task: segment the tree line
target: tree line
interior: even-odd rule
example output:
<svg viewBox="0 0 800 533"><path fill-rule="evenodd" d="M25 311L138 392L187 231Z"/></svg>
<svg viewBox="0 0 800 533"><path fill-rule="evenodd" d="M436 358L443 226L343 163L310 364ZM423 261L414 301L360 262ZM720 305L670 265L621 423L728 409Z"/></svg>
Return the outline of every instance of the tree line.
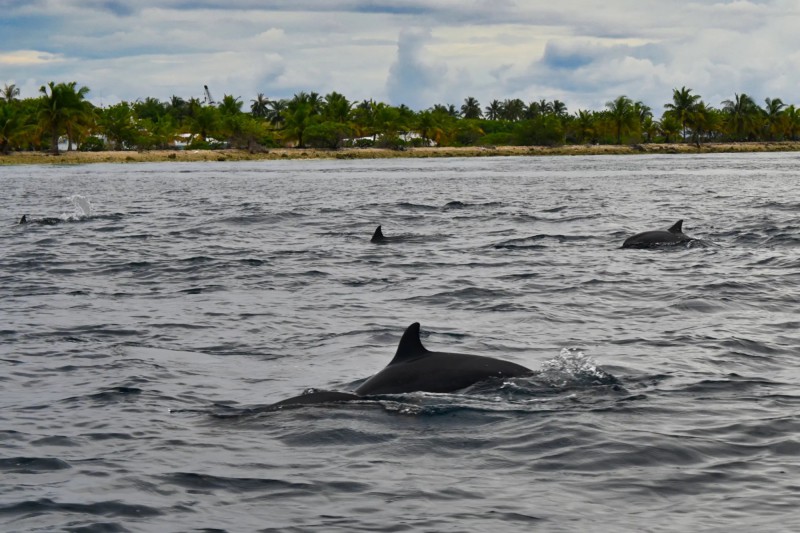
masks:
<svg viewBox="0 0 800 533"><path fill-rule="evenodd" d="M256 150L285 146L335 149L347 146L402 149L407 146L463 146L595 144L687 143L800 140L800 110L794 105L787 105L779 98L767 98L762 107L744 92L722 102L718 109L706 103L688 87L673 90L672 101L665 104L659 118L649 106L622 95L606 103L603 110L579 110L570 114L564 102L541 100L526 103L520 99L492 100L485 108L473 97L465 98L462 106L440 104L418 111L373 100L352 101L336 91L323 96L313 92L301 92L288 99L270 99L260 92L245 111L242 98L226 95L219 102L174 96L165 102L151 97L130 102L124 101L105 107L97 107L86 99L89 89L74 82L43 84L37 97L21 99L18 87L7 84L0 93L0 151L49 150L58 154L60 142L67 141L67 150L139 150L175 148L177 140L192 149L228 147Z"/></svg>

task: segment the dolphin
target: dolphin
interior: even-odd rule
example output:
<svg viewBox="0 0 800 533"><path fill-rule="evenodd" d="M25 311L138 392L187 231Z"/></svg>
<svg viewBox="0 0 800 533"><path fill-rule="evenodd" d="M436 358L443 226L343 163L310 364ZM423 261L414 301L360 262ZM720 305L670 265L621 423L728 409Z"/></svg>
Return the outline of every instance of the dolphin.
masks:
<svg viewBox="0 0 800 533"><path fill-rule="evenodd" d="M375 243L380 243L387 242L388 239L383 235L381 225L378 225L376 229L371 238L370 242Z"/></svg>
<svg viewBox="0 0 800 533"><path fill-rule="evenodd" d="M361 399L361 397L355 394L344 392L309 389L300 395L269 405L266 410L277 410L286 407L295 407L299 406L338 403Z"/></svg>
<svg viewBox="0 0 800 533"><path fill-rule="evenodd" d="M409 240L408 236L401 235L393 236L385 236L382 232L382 227L380 224L376 229L371 238L370 242L376 244L384 244L390 242L401 242Z"/></svg>
<svg viewBox="0 0 800 533"><path fill-rule="evenodd" d="M667 230L656 230L639 233L628 238L622 243L622 248L647 248L663 246L671 246L685 243L695 240L682 232L682 226L683 220L681 219Z"/></svg>
<svg viewBox="0 0 800 533"><path fill-rule="evenodd" d="M501 378L523 377L535 374L532 370L518 364L485 356L429 351L422 344L420 338L420 324L417 322L410 325L403 334L394 357L386 367L360 385L353 393L333 391L312 391L267 406L266 410L274 410L289 407L338 403L362 399L370 396L416 392L444 393L457 391L486 380Z"/></svg>
<svg viewBox="0 0 800 533"><path fill-rule="evenodd" d="M411 234L406 234L385 236L382 231L382 226L378 225L373 234L370 240L371 243L378 244L416 242L421 242L423 237Z"/></svg>
<svg viewBox="0 0 800 533"><path fill-rule="evenodd" d="M22 225L23 224L33 223L37 223L41 225L55 225L64 221L60 218L54 217L45 217L40 219L36 219L28 220L27 214L23 214L18 224Z"/></svg>
<svg viewBox="0 0 800 533"><path fill-rule="evenodd" d="M420 324L416 321L406 329L400 341L394 357L388 365L357 388L355 393L361 396L405 393L419 391L423 392L444 393L460 390L479 382L494 378L507 378L533 375L534 371L515 363L484 356L429 351L422 344L419 336Z"/></svg>

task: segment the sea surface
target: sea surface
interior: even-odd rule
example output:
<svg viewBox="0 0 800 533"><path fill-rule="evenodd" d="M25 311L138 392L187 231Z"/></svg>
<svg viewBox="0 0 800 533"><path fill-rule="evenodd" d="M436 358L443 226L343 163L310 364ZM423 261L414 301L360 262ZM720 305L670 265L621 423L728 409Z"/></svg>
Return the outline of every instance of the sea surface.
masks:
<svg viewBox="0 0 800 533"><path fill-rule="evenodd" d="M413 532L544 531L548 532L799 531L800 517L800 154L671 155L123 164L0 167L0 532L364 531ZM350 391L390 362L404 329L420 321L424 343L430 350L487 355L534 369L534 376L481 384L450 394L410 393L341 404L270 410L267 405L313 389ZM619 248L626 237L641 231L667 228L679 219L696 242L641 251ZM374 245L369 239L378 224L396 242ZM32 222L16 224L24 212Z"/></svg>

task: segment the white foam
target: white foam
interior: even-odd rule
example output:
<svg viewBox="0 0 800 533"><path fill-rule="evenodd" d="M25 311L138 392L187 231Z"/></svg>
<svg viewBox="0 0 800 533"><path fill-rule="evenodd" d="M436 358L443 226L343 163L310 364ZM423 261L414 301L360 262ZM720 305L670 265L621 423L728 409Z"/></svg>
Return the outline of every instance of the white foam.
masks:
<svg viewBox="0 0 800 533"><path fill-rule="evenodd" d="M73 204L73 213L65 213L60 217L65 220L80 220L92 216L93 212L93 207L90 201L85 197L81 195L73 195L66 198L68 200Z"/></svg>
<svg viewBox="0 0 800 533"><path fill-rule="evenodd" d="M563 348L557 357L542 363L541 376L552 385L559 386L566 386L571 383L588 381L601 380L607 377L607 373L598 367L593 358L586 355L576 348Z"/></svg>

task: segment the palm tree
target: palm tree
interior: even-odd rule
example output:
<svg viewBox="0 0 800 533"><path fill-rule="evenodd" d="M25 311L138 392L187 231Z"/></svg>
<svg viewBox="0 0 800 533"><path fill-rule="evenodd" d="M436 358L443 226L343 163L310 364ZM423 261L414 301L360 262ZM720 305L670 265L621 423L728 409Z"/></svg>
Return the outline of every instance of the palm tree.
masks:
<svg viewBox="0 0 800 533"><path fill-rule="evenodd" d="M612 101L607 102L606 105L616 129L617 140L617 144L622 144L622 134L627 131L637 123L638 119L633 102L626 96L622 95Z"/></svg>
<svg viewBox="0 0 800 533"><path fill-rule="evenodd" d="M459 112L453 104L435 104L431 109L433 112L441 114L447 115L454 118L458 118Z"/></svg>
<svg viewBox="0 0 800 533"><path fill-rule="evenodd" d="M398 108L379 102L373 106L373 125L375 134L379 135L384 142L391 142L397 136L398 132L408 130L410 125L406 123L406 117L401 114Z"/></svg>
<svg viewBox="0 0 800 533"><path fill-rule="evenodd" d="M73 101L73 105L72 110L68 118L66 126L68 142L68 150L72 151L72 144L74 140L77 144L92 128L94 123L96 109L94 105L85 98L89 91L88 87L76 88L77 83L73 81L66 84L68 88L70 97Z"/></svg>
<svg viewBox="0 0 800 533"><path fill-rule="evenodd" d="M426 146L432 141L437 144L441 141L444 134L444 130L439 119L440 115L429 110L418 112L416 119L416 123L415 128Z"/></svg>
<svg viewBox="0 0 800 533"><path fill-rule="evenodd" d="M192 133L198 134L204 142L211 136L215 136L220 124L220 111L217 107L211 106L199 106L195 111L190 120L190 128Z"/></svg>
<svg viewBox="0 0 800 533"><path fill-rule="evenodd" d="M197 114L203 106L202 102L199 98L195 97L191 97L186 103L186 112L185 114L187 119L192 120Z"/></svg>
<svg viewBox="0 0 800 533"><path fill-rule="evenodd" d="M123 101L103 109L99 114L97 121L102 133L105 135L114 150L121 150L133 144L135 133L133 114L131 107L128 102Z"/></svg>
<svg viewBox="0 0 800 533"><path fill-rule="evenodd" d="M534 101L527 105L524 111L524 118L531 119L539 116L544 114L542 107L540 102Z"/></svg>
<svg viewBox="0 0 800 533"><path fill-rule="evenodd" d="M797 140L800 135L800 109L794 105L790 105L782 112L786 120L786 134L790 140Z"/></svg>
<svg viewBox="0 0 800 533"><path fill-rule="evenodd" d="M367 137L374 136L374 115L375 101L371 100L364 100L354 105L351 112L353 123L355 137Z"/></svg>
<svg viewBox="0 0 800 533"><path fill-rule="evenodd" d="M686 141L687 129L687 121L694 107L700 98L700 95L691 95L692 89L688 89L684 86L679 90L673 88L673 102L665 104L665 108L682 124L684 142Z"/></svg>
<svg viewBox="0 0 800 533"><path fill-rule="evenodd" d="M287 104L282 116L283 120L283 134L286 140L295 141L298 148L304 148L304 132L311 124L312 118L316 115L320 100L316 92L311 94L301 92L296 94Z"/></svg>
<svg viewBox="0 0 800 533"><path fill-rule="evenodd" d="M10 152L11 148L22 143L25 135L30 128L26 123L25 116L19 107L6 100L0 101L0 153L6 155Z"/></svg>
<svg viewBox="0 0 800 533"><path fill-rule="evenodd" d="M76 90L76 82L54 84L51 80L48 85L40 87L40 98L39 121L42 129L50 133L50 149L53 154L59 154L58 143L59 138L62 133L67 133L78 124L85 119L88 114L88 108L84 104L86 95L90 90L86 87L82 87Z"/></svg>
<svg viewBox="0 0 800 533"><path fill-rule="evenodd" d="M551 106L552 113L560 117L566 117L568 112L567 113L567 108L566 104L557 99L552 101Z"/></svg>
<svg viewBox="0 0 800 533"><path fill-rule="evenodd" d="M782 109L787 106L785 105L780 98L770 99L772 98L765 98L765 110L766 126L770 140L775 140L776 135L780 135L783 129L783 123L785 118L782 113Z"/></svg>
<svg viewBox="0 0 800 533"><path fill-rule="evenodd" d="M337 92L332 92L324 97L324 105L322 113L328 120L338 123L344 124L349 121L353 105L345 96Z"/></svg>
<svg viewBox="0 0 800 533"><path fill-rule="evenodd" d="M266 96L262 93L258 93L256 99L251 100L251 113L253 117L266 118L269 108L269 101Z"/></svg>
<svg viewBox="0 0 800 533"><path fill-rule="evenodd" d="M285 114L288 108L288 101L284 99L279 100L273 100L269 102L269 108L266 117L273 126L282 126L285 121Z"/></svg>
<svg viewBox="0 0 800 533"><path fill-rule="evenodd" d="M167 106L156 98L148 97L134 103L132 107L135 115L139 119L147 119L156 122L167 113Z"/></svg>
<svg viewBox="0 0 800 533"><path fill-rule="evenodd" d="M640 133L644 136L645 134L645 130L652 125L652 112L651 108L640 101L638 101L633 104L633 113L635 114Z"/></svg>
<svg viewBox="0 0 800 533"><path fill-rule="evenodd" d="M674 114L669 113L665 113L659 125L659 129L666 143L671 143L681 133L682 125L680 121L676 118Z"/></svg>
<svg viewBox="0 0 800 533"><path fill-rule="evenodd" d="M726 100L722 102L723 106L723 111L727 116L729 128L735 139L740 141L752 136L757 128L760 110L752 98L744 93L740 95L735 93L734 100Z"/></svg>
<svg viewBox="0 0 800 533"><path fill-rule="evenodd" d="M464 99L464 103L461 107L461 116L466 119L480 119L483 115L480 105L477 99L473 97L468 97Z"/></svg>
<svg viewBox="0 0 800 533"><path fill-rule="evenodd" d="M574 130L577 141L582 143L594 140L595 132L595 118L593 112L583 110L579 110L576 115L573 125Z"/></svg>
<svg viewBox="0 0 800 533"><path fill-rule="evenodd" d="M692 138L698 149L701 143L701 139L708 133L714 131L717 127L717 116L712 109L707 106L704 102L700 101L694 105L691 112L686 118L686 124L692 131Z"/></svg>
<svg viewBox="0 0 800 533"><path fill-rule="evenodd" d="M517 98L518 99L507 99L502 102L501 118L511 121L518 121L524 118L526 107L523 101Z"/></svg>
<svg viewBox="0 0 800 533"><path fill-rule="evenodd" d="M11 102L17 99L20 93L20 89L14 84L5 84L4 88L0 93L0 101Z"/></svg>
<svg viewBox="0 0 800 533"><path fill-rule="evenodd" d="M489 120L498 120L502 112L502 103L495 99L485 108L485 117Z"/></svg>
<svg viewBox="0 0 800 533"><path fill-rule="evenodd" d="M166 105L165 109L167 113L172 116L175 122L178 126L182 126L186 119L189 115L190 111L188 102L182 98L175 95L172 95Z"/></svg>
<svg viewBox="0 0 800 533"><path fill-rule="evenodd" d="M293 96L293 98L289 101L288 106L290 107L308 103L310 115L320 114L322 110L324 102L318 93L314 92L307 93L302 91Z"/></svg>
<svg viewBox="0 0 800 533"><path fill-rule="evenodd" d="M643 141L648 143L653 141L660 127L660 123L654 120L651 114L641 121L641 132Z"/></svg>
<svg viewBox="0 0 800 533"><path fill-rule="evenodd" d="M236 116L241 113L241 109L243 102L237 97L233 97L232 95L224 94L222 101L218 105L220 112L223 116Z"/></svg>

